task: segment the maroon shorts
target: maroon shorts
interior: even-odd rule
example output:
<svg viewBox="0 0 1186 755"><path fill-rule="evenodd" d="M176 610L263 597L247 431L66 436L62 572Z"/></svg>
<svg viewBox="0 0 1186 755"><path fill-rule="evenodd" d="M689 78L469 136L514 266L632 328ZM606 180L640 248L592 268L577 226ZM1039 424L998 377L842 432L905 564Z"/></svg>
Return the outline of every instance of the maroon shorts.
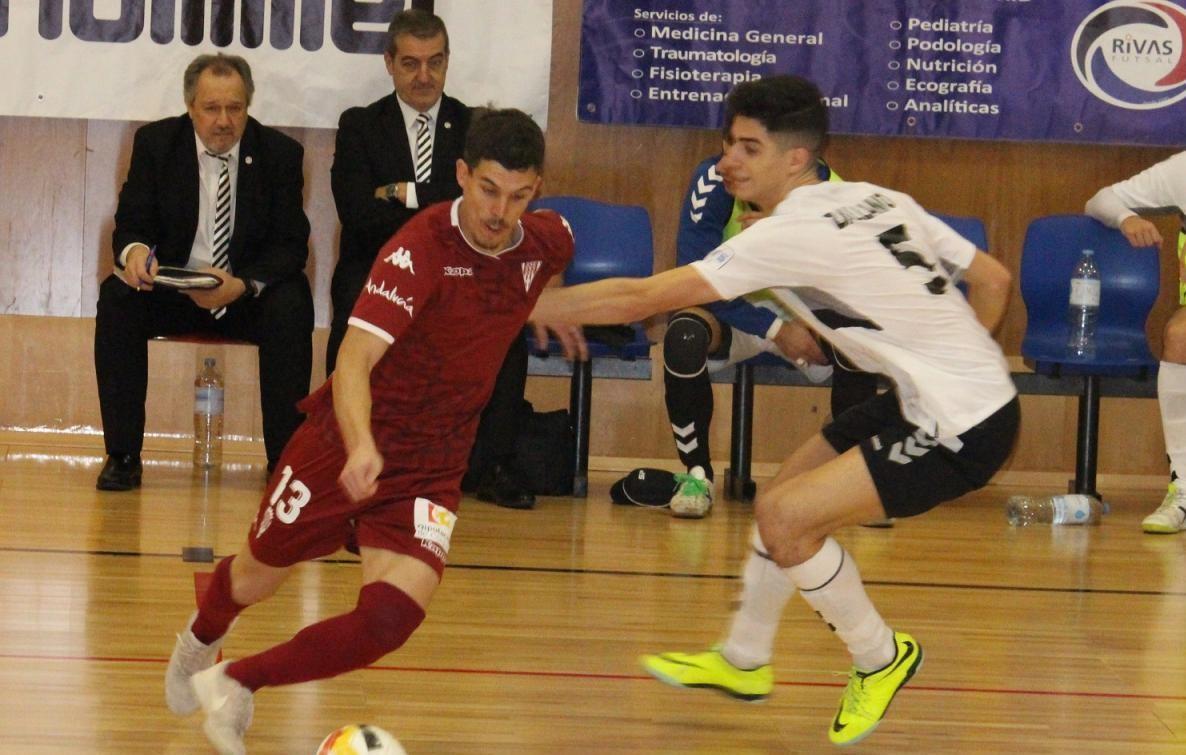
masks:
<svg viewBox="0 0 1186 755"><path fill-rule="evenodd" d="M338 433L326 430L320 422L306 421L300 426L284 450L271 477L248 535L251 552L261 562L278 568L332 554L352 540L361 546L379 548L415 557L442 573L446 562L460 496L458 476L427 477L421 472L384 470L378 481L378 493L362 502L353 502L337 482L346 459Z"/></svg>

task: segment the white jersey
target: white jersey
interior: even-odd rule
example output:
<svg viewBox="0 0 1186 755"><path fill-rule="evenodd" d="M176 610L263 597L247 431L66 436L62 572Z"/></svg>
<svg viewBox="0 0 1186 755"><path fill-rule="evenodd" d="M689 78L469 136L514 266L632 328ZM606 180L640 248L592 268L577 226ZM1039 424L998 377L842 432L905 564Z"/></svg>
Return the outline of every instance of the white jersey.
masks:
<svg viewBox="0 0 1186 755"><path fill-rule="evenodd" d="M952 439L987 418L1017 395L1002 350L980 323L953 281L974 260L975 246L925 211L908 195L870 184L825 182L796 188L766 217L693 264L725 300L770 288L757 298L789 320L792 314L833 343L856 367L888 376L896 385L904 418L937 439ZM812 315L811 309L831 309L843 315L874 324L829 328Z"/></svg>

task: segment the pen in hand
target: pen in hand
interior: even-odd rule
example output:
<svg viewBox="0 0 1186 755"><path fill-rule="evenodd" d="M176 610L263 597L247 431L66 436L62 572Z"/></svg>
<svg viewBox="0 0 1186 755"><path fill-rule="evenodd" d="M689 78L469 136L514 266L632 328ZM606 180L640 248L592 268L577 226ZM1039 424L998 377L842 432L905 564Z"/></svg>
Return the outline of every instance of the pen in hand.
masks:
<svg viewBox="0 0 1186 755"><path fill-rule="evenodd" d="M145 260L145 271L150 276L152 276L152 272L151 267L155 257L156 250L156 246L154 245L149 248L148 254ZM151 285L152 280L143 281L143 282Z"/></svg>

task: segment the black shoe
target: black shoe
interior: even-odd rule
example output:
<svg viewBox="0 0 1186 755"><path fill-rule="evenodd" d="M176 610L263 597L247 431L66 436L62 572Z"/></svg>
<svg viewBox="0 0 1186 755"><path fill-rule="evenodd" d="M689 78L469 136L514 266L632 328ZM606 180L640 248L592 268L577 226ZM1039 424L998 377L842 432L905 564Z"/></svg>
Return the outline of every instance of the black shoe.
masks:
<svg viewBox="0 0 1186 755"><path fill-rule="evenodd" d="M125 491L140 487L142 474L142 467L140 457L132 455L109 455L102 470L98 476L96 486L97 490L114 491Z"/></svg>
<svg viewBox="0 0 1186 755"><path fill-rule="evenodd" d="M532 509L535 504L535 497L519 479L505 465L496 465L486 476L478 487L476 494L479 500L494 503L498 506L513 509Z"/></svg>

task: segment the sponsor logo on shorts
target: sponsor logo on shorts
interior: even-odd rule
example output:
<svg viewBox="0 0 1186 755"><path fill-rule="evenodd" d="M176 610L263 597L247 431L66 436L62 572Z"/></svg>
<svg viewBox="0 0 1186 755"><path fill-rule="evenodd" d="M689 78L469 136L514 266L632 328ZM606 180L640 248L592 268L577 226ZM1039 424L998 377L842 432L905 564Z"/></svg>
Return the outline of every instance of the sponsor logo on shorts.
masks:
<svg viewBox="0 0 1186 755"><path fill-rule="evenodd" d="M411 254L411 251L406 249L401 246L385 258L384 262L392 265L398 269L405 269L415 276Z"/></svg>
<svg viewBox="0 0 1186 755"><path fill-rule="evenodd" d="M909 464L915 458L924 456L933 448L938 445L938 441L928 436L923 430L919 429L911 436L902 441L895 442L890 448L887 454L889 460L901 465Z"/></svg>
<svg viewBox="0 0 1186 755"><path fill-rule="evenodd" d="M414 500L414 533L421 546L437 555L442 561L446 560L452 533L457 517L453 512L427 499L418 497Z"/></svg>

